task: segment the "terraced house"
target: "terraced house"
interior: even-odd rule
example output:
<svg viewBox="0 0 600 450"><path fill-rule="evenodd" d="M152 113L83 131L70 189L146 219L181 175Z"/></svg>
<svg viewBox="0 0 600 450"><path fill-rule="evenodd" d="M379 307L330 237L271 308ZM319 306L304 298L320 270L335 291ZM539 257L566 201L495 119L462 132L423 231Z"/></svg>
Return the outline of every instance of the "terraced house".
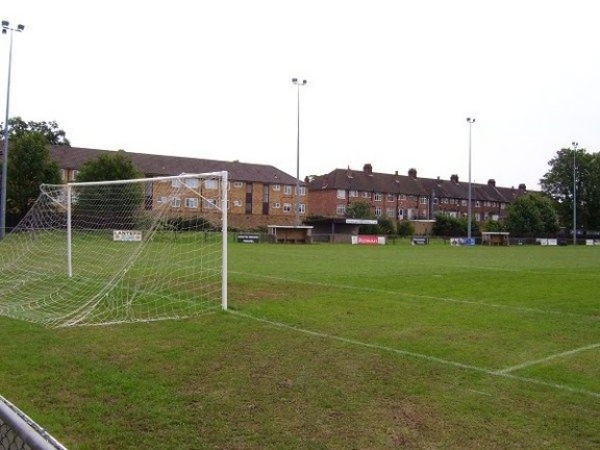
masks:
<svg viewBox="0 0 600 450"><path fill-rule="evenodd" d="M229 201L228 222L231 227L245 229L264 227L271 224L291 225L295 222L296 178L272 166L232 161L223 161L127 152L134 166L148 178L154 177L178 175L184 173L201 173L223 171L229 172ZM113 151L61 146L50 146L51 157L59 164L64 182L74 181L78 171L85 162L95 159L100 155L114 153ZM146 206L154 208L168 206L172 214L185 217L186 212L207 206L206 202L210 203L210 183L203 187L204 199L194 197L175 199L166 199L161 193L161 182L146 185ZM307 211L307 191L305 183L300 183L300 218L304 218Z"/></svg>
<svg viewBox="0 0 600 450"><path fill-rule="evenodd" d="M325 175L315 177L309 182L310 214L328 217L344 217L349 204L361 201L369 203L373 216L401 220L420 220L433 219L436 213L443 213L453 217L467 216L468 207L468 182L460 181L457 175L451 175L449 180L424 178L418 178L416 169L410 169L407 175L380 173L374 173L371 164L365 164L362 171L347 169L336 169ZM497 220L504 217L507 205L526 192L526 187L523 183L517 188L505 188L496 186L495 180L491 179L487 184L472 184L472 211L473 219L478 221Z"/></svg>

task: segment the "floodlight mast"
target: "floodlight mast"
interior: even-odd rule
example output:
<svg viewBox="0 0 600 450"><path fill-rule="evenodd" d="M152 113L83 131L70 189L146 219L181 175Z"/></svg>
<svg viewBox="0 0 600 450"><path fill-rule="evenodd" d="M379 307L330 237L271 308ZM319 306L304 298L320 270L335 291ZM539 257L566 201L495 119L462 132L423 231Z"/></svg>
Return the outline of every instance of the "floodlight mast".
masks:
<svg viewBox="0 0 600 450"><path fill-rule="evenodd" d="M300 193L300 172L299 168L300 164L300 87L307 85L307 79L300 80L297 78L292 78L292 83L297 86L297 137L296 168L297 168L296 175L296 189L295 220L297 226L301 225L300 214L300 203L299 199Z"/></svg>
<svg viewBox="0 0 600 450"><path fill-rule="evenodd" d="M574 149L573 152L573 244L575 245L577 244L576 225L576 215L577 211L576 196L576 155L578 144L579 143L574 141L572 144Z"/></svg>
<svg viewBox="0 0 600 450"><path fill-rule="evenodd" d="M476 119L468 117L466 120L469 124L469 151L468 155L469 159L468 162L468 220L467 229L468 245L471 245L472 231L471 233L472 223L472 198L471 175L471 160L472 138L472 126Z"/></svg>
<svg viewBox="0 0 600 450"><path fill-rule="evenodd" d="M10 23L4 19L2 22L2 34L10 34L8 72L7 83L6 106L6 112L4 126L4 133L2 163L2 178L0 200L0 239L3 239L5 235L6 225L6 202L7 198L6 194L7 188L7 170L9 143L9 124L8 126L9 116L10 93L11 81L12 53L13 33L14 31L21 32L25 29L24 25L20 24L15 28L10 27Z"/></svg>

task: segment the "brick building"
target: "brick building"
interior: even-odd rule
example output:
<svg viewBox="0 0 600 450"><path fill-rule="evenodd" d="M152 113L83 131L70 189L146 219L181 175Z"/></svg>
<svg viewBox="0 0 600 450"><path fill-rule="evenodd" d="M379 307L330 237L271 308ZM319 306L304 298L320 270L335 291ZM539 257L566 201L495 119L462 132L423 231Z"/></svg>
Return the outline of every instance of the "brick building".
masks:
<svg viewBox="0 0 600 450"><path fill-rule="evenodd" d="M223 171L229 172L229 202L228 221L231 228L250 229L274 224L281 225L293 225L295 220L296 178L272 166L246 163L235 161L222 161L126 152L134 165L146 177L170 176L185 173L201 173ZM62 146L50 146L51 157L58 163L64 182L74 181L78 171L85 162L95 159L100 155L113 153L112 151ZM186 216L186 208L198 208L198 199L189 198L173 202L169 207L182 216ZM161 184L158 182L146 188L147 201L151 201L156 206L165 202L161 195ZM307 210L307 192L305 183L300 183L300 219L304 218ZM205 187L209 198L210 196L210 185Z"/></svg>
<svg viewBox="0 0 600 450"><path fill-rule="evenodd" d="M420 220L433 219L436 213L441 212L453 217L467 216L468 207L468 182L460 181L457 175L452 175L449 180L422 178L418 178L416 169L410 169L407 175L380 173L374 173L371 164L365 164L362 171L347 169L336 169L329 173L312 179L309 184L310 214L314 216L335 217L344 217L348 204L361 201L369 203L373 216L401 220ZM526 187L523 183L518 189L497 187L494 180L489 180L487 184L472 183L472 213L474 220L480 221L489 220L497 220L504 217L507 205L526 192Z"/></svg>

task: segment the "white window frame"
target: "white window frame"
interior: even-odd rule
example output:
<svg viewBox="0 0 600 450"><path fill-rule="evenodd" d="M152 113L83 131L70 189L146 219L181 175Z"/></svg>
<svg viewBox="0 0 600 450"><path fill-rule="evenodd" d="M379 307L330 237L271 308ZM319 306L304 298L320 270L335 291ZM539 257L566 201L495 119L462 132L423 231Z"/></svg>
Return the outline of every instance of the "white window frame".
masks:
<svg viewBox="0 0 600 450"><path fill-rule="evenodd" d="M199 179L195 178L186 178L184 181L186 187L193 189L198 188L199 186Z"/></svg>
<svg viewBox="0 0 600 450"><path fill-rule="evenodd" d="M178 197L173 197L171 200L170 204L172 208L179 208L181 205L181 199ZM175 181L174 179L173 181Z"/></svg>
<svg viewBox="0 0 600 450"><path fill-rule="evenodd" d="M343 205L337 205L336 208L336 215L341 216L345 215L346 213L346 205L342 204Z"/></svg>
<svg viewBox="0 0 600 450"><path fill-rule="evenodd" d="M272 190L275 191L280 191L281 187L280 184L273 184L272 186Z"/></svg>
<svg viewBox="0 0 600 450"><path fill-rule="evenodd" d="M272 203L272 208L275 209L280 209L281 207L281 203L279 202L276 202Z"/></svg>
<svg viewBox="0 0 600 450"><path fill-rule="evenodd" d="M292 211L292 204L290 203L283 203L283 205L282 209L284 213L291 213Z"/></svg>
<svg viewBox="0 0 600 450"><path fill-rule="evenodd" d="M292 186L288 185L284 185L283 195L292 195Z"/></svg>
<svg viewBox="0 0 600 450"><path fill-rule="evenodd" d="M197 209L198 207L198 198L185 198L184 201L185 207L189 209Z"/></svg>
<svg viewBox="0 0 600 450"><path fill-rule="evenodd" d="M357 190L350 190L349 193L349 197L352 198L356 198L360 195L359 194Z"/></svg>
<svg viewBox="0 0 600 450"><path fill-rule="evenodd" d="M343 189L337 189L336 198L339 199L345 199L346 197L346 191Z"/></svg>
<svg viewBox="0 0 600 450"><path fill-rule="evenodd" d="M383 200L383 194L379 192L375 192L374 195L374 201L375 201L379 202Z"/></svg>
<svg viewBox="0 0 600 450"><path fill-rule="evenodd" d="M234 181L233 183L233 187L236 188L242 188L244 185L244 183L240 181Z"/></svg>
<svg viewBox="0 0 600 450"><path fill-rule="evenodd" d="M205 179L203 183L205 189L210 190L214 190L218 189L219 185L219 181L215 179Z"/></svg>

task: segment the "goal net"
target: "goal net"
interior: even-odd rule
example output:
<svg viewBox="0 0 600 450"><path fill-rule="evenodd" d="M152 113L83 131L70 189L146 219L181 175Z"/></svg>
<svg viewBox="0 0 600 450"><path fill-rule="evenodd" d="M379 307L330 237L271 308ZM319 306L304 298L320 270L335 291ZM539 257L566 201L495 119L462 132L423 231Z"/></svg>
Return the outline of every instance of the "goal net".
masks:
<svg viewBox="0 0 600 450"><path fill-rule="evenodd" d="M227 307L227 172L209 173L117 181L42 185L40 195L23 220L0 243L0 315L51 326L93 325L180 318L192 316Z"/></svg>

